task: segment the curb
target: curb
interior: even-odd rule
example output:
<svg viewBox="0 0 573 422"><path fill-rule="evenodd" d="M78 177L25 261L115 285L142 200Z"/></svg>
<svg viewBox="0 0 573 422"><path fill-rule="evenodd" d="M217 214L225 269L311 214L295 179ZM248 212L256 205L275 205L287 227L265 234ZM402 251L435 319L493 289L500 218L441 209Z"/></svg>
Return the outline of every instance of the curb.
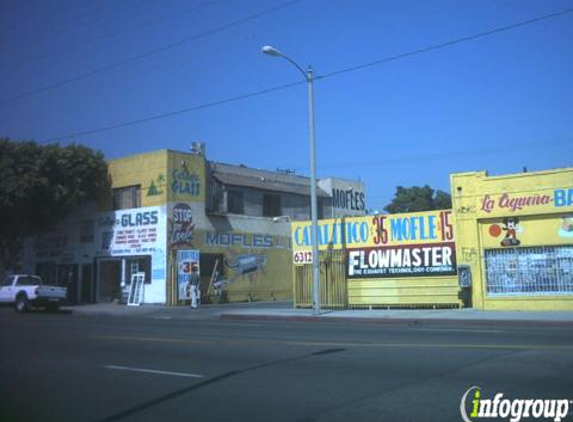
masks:
<svg viewBox="0 0 573 422"><path fill-rule="evenodd" d="M428 326L451 327L469 327L524 328L573 328L573 321L563 320L514 320L460 319L440 319L436 318L428 319L400 318L383 318L334 316L330 317L318 316L303 316L297 315L289 316L285 315L253 314L222 314L219 319L227 321L270 321L303 322L349 323L360 323L375 324L391 326L400 326L417 327Z"/></svg>

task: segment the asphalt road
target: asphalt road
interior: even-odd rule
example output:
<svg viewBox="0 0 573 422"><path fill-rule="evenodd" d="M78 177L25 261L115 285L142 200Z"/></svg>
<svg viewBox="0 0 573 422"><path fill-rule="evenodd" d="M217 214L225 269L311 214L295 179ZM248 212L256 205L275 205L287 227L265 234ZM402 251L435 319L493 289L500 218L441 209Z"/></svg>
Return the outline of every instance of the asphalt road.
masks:
<svg viewBox="0 0 573 422"><path fill-rule="evenodd" d="M498 392L509 398L573 399L573 333L566 329L525 327L511 328L419 327L356 323L268 322L240 322L212 320L177 320L48 314L37 312L21 315L9 309L0 309L0 421L76 422L133 421L288 421L296 422L377 421L461 421L460 406L462 395L472 386L480 386L483 398L492 398ZM568 419L573 420L572 403Z"/></svg>

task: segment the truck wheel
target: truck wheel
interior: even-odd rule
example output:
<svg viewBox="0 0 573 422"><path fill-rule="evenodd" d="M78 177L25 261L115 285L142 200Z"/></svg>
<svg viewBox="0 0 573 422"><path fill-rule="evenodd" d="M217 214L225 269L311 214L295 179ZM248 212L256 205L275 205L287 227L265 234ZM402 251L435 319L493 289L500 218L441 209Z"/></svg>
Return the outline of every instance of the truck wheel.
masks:
<svg viewBox="0 0 573 422"><path fill-rule="evenodd" d="M26 312L29 308L29 302L26 295L25 294L21 294L17 296L15 304L15 311L18 312Z"/></svg>

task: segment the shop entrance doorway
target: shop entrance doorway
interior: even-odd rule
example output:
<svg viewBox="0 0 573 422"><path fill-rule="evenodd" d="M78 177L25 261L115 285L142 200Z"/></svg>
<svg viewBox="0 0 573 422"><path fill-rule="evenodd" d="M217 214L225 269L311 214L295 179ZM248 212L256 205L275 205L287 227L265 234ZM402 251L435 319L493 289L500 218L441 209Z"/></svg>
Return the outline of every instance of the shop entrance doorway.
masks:
<svg viewBox="0 0 573 422"><path fill-rule="evenodd" d="M121 269L122 264L121 259L103 259L98 261L97 268L98 281L97 286L97 302L109 302L120 298L120 290L122 267Z"/></svg>
<svg viewBox="0 0 573 422"><path fill-rule="evenodd" d="M42 262L36 264L35 273L42 278L44 284L49 285L56 285L56 264L53 262Z"/></svg>
<svg viewBox="0 0 573 422"><path fill-rule="evenodd" d="M151 256L130 256L128 257L106 258L97 260L97 302L110 302L116 300L122 303L127 303L127 299L131 282L132 275L141 272L145 273L144 283L148 285L151 281Z"/></svg>
<svg viewBox="0 0 573 422"><path fill-rule="evenodd" d="M93 264L83 264L81 271L81 279L80 298L80 302L85 303L91 302L95 302L95 291L93 281Z"/></svg>
<svg viewBox="0 0 573 422"><path fill-rule="evenodd" d="M78 294L78 266L75 264L62 264L57 266L57 285L67 288L67 293L66 298L67 302L73 304L78 303L79 299Z"/></svg>

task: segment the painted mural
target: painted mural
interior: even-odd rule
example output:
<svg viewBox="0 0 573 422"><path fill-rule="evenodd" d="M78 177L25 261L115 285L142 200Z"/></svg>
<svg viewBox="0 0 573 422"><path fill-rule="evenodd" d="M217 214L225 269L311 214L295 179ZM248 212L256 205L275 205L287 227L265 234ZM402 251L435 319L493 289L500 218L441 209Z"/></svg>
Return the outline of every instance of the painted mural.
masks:
<svg viewBox="0 0 573 422"><path fill-rule="evenodd" d="M174 248L187 247L193 247L193 235L196 225L193 219L193 213L190 205L185 203L177 203L171 207L171 210L169 220L169 245Z"/></svg>
<svg viewBox="0 0 573 422"><path fill-rule="evenodd" d="M573 240L573 214L561 214L563 215L539 216L506 217L497 219L487 220L482 225L482 240L484 248L504 248L520 246L555 245L564 245L571 244Z"/></svg>
<svg viewBox="0 0 573 422"><path fill-rule="evenodd" d="M168 159L168 167L166 180L166 184L168 192L168 202L182 203L201 202L205 202L205 189L206 185L205 174L205 162L204 157L182 153L176 153L170 152Z"/></svg>
<svg viewBox="0 0 573 422"><path fill-rule="evenodd" d="M188 281L193 267L197 268L200 275L200 254L198 250L177 250L177 268L178 278L177 282L178 288L178 300L191 300L191 295L187 287Z"/></svg>
<svg viewBox="0 0 573 422"><path fill-rule="evenodd" d="M160 196L164 194L164 190L166 183L166 179L165 175L161 173L154 179L150 181L149 186L147 190L147 196Z"/></svg>
<svg viewBox="0 0 573 422"><path fill-rule="evenodd" d="M290 244L289 237L264 234L232 232L213 232L207 231L197 237L197 244L202 254L211 254L222 257L222 264L211 285L216 297L220 297L224 293L230 295L235 300L248 300L256 298L289 297L290 293L291 272L288 258L290 254Z"/></svg>
<svg viewBox="0 0 573 422"><path fill-rule="evenodd" d="M260 250L271 248L282 241L271 235L267 235L236 233L211 233L207 232L204 236L204 242L205 246L216 247L225 247L224 259L223 263L226 269L227 278L217 280L215 287L219 288L243 278L252 283L261 276L268 263L268 255Z"/></svg>
<svg viewBox="0 0 573 422"><path fill-rule="evenodd" d="M173 193L177 194L193 196L197 196L200 194L201 184L199 178L197 174L190 171L187 165L184 162L180 169L172 169L172 179L171 188Z"/></svg>
<svg viewBox="0 0 573 422"><path fill-rule="evenodd" d="M562 216L562 220L560 228L558 233L560 237L565 238L573 238L573 214L570 214Z"/></svg>

